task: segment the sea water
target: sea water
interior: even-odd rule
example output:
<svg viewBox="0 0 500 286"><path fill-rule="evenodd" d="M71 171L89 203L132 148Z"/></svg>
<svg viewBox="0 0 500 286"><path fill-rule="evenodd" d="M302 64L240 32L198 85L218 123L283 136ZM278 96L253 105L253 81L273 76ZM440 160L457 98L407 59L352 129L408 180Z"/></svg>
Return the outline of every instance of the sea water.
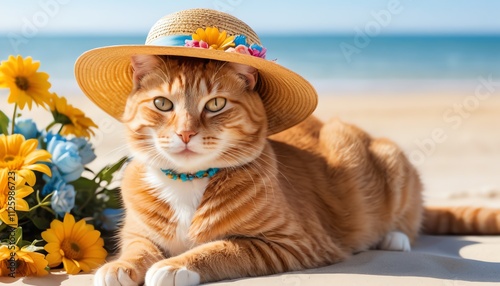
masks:
<svg viewBox="0 0 500 286"><path fill-rule="evenodd" d="M373 87L382 88L399 83L419 81L437 85L457 85L475 81L480 77L500 78L500 36L381 36L361 41L353 36L341 35L276 36L268 35L261 38L263 44L268 50L267 59L272 60L302 75L320 89L345 89ZM76 59L85 51L102 46L129 44L143 44L145 40L144 36L38 36L31 38L17 39L4 35L0 35L0 60L5 60L10 55L32 56L36 60L42 61L40 70L49 73L52 81L76 87L73 70Z"/></svg>

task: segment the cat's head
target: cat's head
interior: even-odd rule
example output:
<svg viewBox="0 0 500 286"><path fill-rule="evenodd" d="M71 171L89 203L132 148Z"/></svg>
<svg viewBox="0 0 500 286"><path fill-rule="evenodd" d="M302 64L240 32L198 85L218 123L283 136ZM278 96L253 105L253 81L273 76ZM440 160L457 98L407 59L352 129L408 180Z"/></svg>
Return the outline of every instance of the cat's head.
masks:
<svg viewBox="0 0 500 286"><path fill-rule="evenodd" d="M127 101L123 119L129 131L129 144L134 156L150 166L173 169L179 172L194 172L210 168L223 168L241 165L251 161L260 155L264 147L267 130L267 120L263 104L255 88L258 81L257 69L249 66L212 60L144 55L139 55L132 58L134 88Z"/></svg>

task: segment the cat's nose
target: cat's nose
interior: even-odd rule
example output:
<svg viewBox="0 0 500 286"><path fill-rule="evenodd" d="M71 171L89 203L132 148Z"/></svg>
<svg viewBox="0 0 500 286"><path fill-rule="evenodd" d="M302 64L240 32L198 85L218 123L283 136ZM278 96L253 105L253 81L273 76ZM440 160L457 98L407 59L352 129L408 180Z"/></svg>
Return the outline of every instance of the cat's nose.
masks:
<svg viewBox="0 0 500 286"><path fill-rule="evenodd" d="M189 130L185 131L183 131L177 132L177 134L182 140L185 144L189 143L192 137L196 135L197 133L193 131Z"/></svg>

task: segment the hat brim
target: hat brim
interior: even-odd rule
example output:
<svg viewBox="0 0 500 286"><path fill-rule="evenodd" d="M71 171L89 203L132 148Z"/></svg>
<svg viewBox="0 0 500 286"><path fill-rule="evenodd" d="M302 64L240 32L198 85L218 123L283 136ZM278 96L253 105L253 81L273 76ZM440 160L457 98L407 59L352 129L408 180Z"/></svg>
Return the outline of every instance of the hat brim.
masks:
<svg viewBox="0 0 500 286"><path fill-rule="evenodd" d="M210 59L243 64L256 68L259 72L259 83L257 89L262 99L268 119L268 135L274 134L296 125L308 117L315 109L317 105L317 94L312 85L302 77L294 72L272 61L252 56L215 50L186 47L155 46L149 45L123 45L98 48L87 51L78 58L75 65L75 77L84 94L103 110L116 119L121 121L127 99L133 88L132 78L131 57L135 55L164 55Z"/></svg>

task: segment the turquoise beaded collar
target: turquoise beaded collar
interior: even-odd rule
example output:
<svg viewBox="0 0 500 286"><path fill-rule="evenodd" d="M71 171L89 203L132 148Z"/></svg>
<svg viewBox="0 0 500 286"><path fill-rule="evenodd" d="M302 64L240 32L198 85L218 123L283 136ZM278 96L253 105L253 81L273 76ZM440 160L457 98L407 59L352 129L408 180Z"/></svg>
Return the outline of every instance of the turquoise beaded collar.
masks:
<svg viewBox="0 0 500 286"><path fill-rule="evenodd" d="M166 176L174 180L180 179L182 182L191 181L198 178L203 178L207 177L210 178L214 176L219 170L219 168L210 168L206 170L202 170L195 173L177 173L170 169L160 169Z"/></svg>

